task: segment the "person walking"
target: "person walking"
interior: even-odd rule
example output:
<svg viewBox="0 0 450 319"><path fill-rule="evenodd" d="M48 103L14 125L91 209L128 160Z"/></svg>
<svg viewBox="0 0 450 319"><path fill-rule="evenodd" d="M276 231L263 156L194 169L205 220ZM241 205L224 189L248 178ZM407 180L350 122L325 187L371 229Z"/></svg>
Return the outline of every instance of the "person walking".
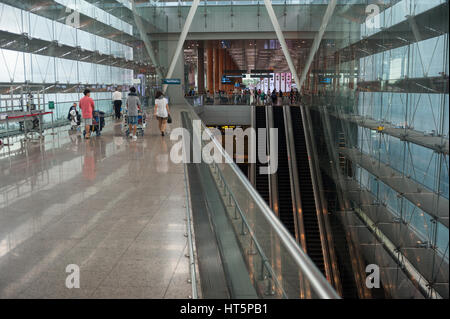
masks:
<svg viewBox="0 0 450 319"><path fill-rule="evenodd" d="M170 115L170 111L168 103L168 100L166 99L161 91L156 92L155 101L155 105L154 114L158 120L159 128L160 132L163 137L165 135L165 131L168 118Z"/></svg>
<svg viewBox="0 0 450 319"><path fill-rule="evenodd" d="M278 96L276 100L276 105L278 106L282 106L283 104L283 93L280 89L280 93L279 91Z"/></svg>
<svg viewBox="0 0 450 319"><path fill-rule="evenodd" d="M88 139L90 138L91 127L92 125L93 113L95 105L94 100L90 97L90 93L91 93L89 89L85 89L83 93L84 97L80 99L79 104L80 108L82 112L82 116L85 127L85 138Z"/></svg>
<svg viewBox="0 0 450 319"><path fill-rule="evenodd" d="M277 92L275 88L272 92L271 97L272 101L272 105L276 105L277 101Z"/></svg>
<svg viewBox="0 0 450 319"><path fill-rule="evenodd" d="M250 88L249 95L250 93L249 98L249 105L253 105L254 103L254 91L251 89Z"/></svg>
<svg viewBox="0 0 450 319"><path fill-rule="evenodd" d="M261 91L261 95L260 96L262 105L265 106L266 104L265 105L266 101L266 95L264 91Z"/></svg>
<svg viewBox="0 0 450 319"><path fill-rule="evenodd" d="M122 118L121 117L122 98L122 93L116 87L116 89L113 93L112 97L114 105L115 114L115 118L118 119Z"/></svg>
<svg viewBox="0 0 450 319"><path fill-rule="evenodd" d="M136 93L136 89L135 87L131 87L126 101L126 105L128 112L128 117L129 131L130 137L134 140L138 139L136 133L137 127L139 110L141 106L141 103L139 98Z"/></svg>

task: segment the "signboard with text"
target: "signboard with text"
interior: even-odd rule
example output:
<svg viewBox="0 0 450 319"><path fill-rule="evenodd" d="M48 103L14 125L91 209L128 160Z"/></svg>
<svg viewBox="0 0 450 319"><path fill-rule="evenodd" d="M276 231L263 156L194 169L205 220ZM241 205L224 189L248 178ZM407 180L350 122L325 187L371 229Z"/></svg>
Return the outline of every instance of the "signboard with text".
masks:
<svg viewBox="0 0 450 319"><path fill-rule="evenodd" d="M180 85L181 83L181 79L164 79L163 82L163 84L172 85Z"/></svg>

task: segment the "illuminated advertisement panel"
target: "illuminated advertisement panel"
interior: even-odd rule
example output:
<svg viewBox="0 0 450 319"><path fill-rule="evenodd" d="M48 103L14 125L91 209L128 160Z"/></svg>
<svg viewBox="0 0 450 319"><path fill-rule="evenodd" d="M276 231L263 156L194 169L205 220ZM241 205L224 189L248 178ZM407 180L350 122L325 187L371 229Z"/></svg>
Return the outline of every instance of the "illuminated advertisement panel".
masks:
<svg viewBox="0 0 450 319"><path fill-rule="evenodd" d="M280 81L281 75L280 73L276 73L275 76L275 88L278 93L280 89Z"/></svg>
<svg viewBox="0 0 450 319"><path fill-rule="evenodd" d="M280 88L282 92L286 92L286 73L281 73L281 79Z"/></svg>
<svg viewBox="0 0 450 319"><path fill-rule="evenodd" d="M291 73L287 73L286 76L286 91L289 92L291 91L292 87L292 75Z"/></svg>
<svg viewBox="0 0 450 319"><path fill-rule="evenodd" d="M270 81L270 85L269 89L271 93L274 90L275 86L275 78L274 80L275 74L273 73L269 74L271 75Z"/></svg>

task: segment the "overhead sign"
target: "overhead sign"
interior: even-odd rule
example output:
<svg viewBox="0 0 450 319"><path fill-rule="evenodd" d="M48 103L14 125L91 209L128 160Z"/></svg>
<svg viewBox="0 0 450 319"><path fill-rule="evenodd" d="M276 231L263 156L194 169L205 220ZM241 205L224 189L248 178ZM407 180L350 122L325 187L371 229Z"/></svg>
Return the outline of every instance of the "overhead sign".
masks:
<svg viewBox="0 0 450 319"><path fill-rule="evenodd" d="M223 73L226 74L244 74L248 72L245 70L224 70Z"/></svg>
<svg viewBox="0 0 450 319"><path fill-rule="evenodd" d="M241 74L237 75L225 75L226 78L243 78L243 75Z"/></svg>
<svg viewBox="0 0 450 319"><path fill-rule="evenodd" d="M273 73L273 70L251 70L251 73L255 73L259 74L263 73L267 74L268 73Z"/></svg>
<svg viewBox="0 0 450 319"><path fill-rule="evenodd" d="M174 85L180 85L181 83L181 79L164 79L163 82L163 84Z"/></svg>
<svg viewBox="0 0 450 319"><path fill-rule="evenodd" d="M48 104L48 108L51 110L55 109L55 106L54 101L49 101Z"/></svg>
<svg viewBox="0 0 450 319"><path fill-rule="evenodd" d="M269 79L274 77L273 76L272 74L258 74L260 75L251 74L250 77L253 78L265 78Z"/></svg>
<svg viewBox="0 0 450 319"><path fill-rule="evenodd" d="M232 81L229 77L225 76L223 76L222 79L222 84L231 84L232 82Z"/></svg>
<svg viewBox="0 0 450 319"><path fill-rule="evenodd" d="M332 78L330 77L319 76L319 83L326 84L331 84L332 82Z"/></svg>

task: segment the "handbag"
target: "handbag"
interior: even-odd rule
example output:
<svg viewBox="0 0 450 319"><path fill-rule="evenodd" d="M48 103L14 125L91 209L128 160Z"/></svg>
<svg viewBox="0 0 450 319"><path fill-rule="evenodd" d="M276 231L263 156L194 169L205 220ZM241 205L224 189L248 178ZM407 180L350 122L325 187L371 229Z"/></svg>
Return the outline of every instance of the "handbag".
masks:
<svg viewBox="0 0 450 319"><path fill-rule="evenodd" d="M170 113L168 116L167 123L170 124L172 123L172 119Z"/></svg>

